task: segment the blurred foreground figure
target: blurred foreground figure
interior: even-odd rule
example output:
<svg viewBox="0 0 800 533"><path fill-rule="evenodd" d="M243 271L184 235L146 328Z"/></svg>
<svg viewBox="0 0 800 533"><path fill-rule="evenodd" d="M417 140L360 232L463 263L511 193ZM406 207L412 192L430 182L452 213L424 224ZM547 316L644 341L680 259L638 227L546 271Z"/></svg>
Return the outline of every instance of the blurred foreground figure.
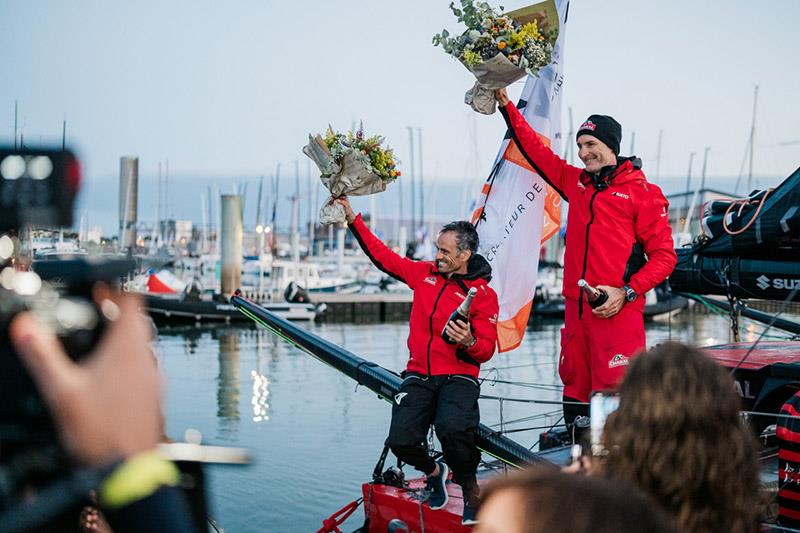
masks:
<svg viewBox="0 0 800 533"><path fill-rule="evenodd" d="M484 495L484 501L479 514L479 524L473 531L477 533L619 533L671 533L676 531L665 514L643 498L640 494L627 484L595 477L576 476L549 469L534 468L491 482Z"/></svg>
<svg viewBox="0 0 800 533"><path fill-rule="evenodd" d="M633 361L620 387L620 406L608 419L603 436L605 455L599 462L599 470L605 477L632 483L674 516L679 531L687 533L723 532L734 533L751 533L758 530L761 511L759 504L758 458L755 440L740 418L740 399L735 392L733 380L727 371L697 349L683 344L670 342L658 346Z"/></svg>
<svg viewBox="0 0 800 533"><path fill-rule="evenodd" d="M163 434L160 406L161 381L150 347L151 329L139 311L139 299L130 295L108 297L102 304L113 321L95 350L79 365L68 357L52 332L27 313L19 315L11 325L10 332L15 348L38 387L57 425L62 443L77 462L89 468L114 468L97 490L97 499L114 531L159 531L182 532L194 531L189 510L183 495L177 487L180 475L174 464L160 457L154 449Z"/></svg>

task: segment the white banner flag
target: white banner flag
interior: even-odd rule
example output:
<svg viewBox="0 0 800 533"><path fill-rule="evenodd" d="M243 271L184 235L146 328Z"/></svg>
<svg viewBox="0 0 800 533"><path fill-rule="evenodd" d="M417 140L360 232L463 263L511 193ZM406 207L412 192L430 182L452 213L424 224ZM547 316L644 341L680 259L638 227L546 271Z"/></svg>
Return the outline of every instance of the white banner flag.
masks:
<svg viewBox="0 0 800 533"><path fill-rule="evenodd" d="M498 321L498 347L501 352L516 348L521 343L528 320L537 282L537 273L541 244L559 230L561 199L531 167L507 135L502 143L491 173L483 187L477 208L472 215L480 237L480 252L492 266L492 279L490 285L498 294L500 310ZM563 87L563 60L567 17L569 0L556 1L559 20L559 32L552 56L552 63L540 71L540 77L528 77L517 107L531 126L556 153L560 153L562 137L561 130L561 95Z"/></svg>

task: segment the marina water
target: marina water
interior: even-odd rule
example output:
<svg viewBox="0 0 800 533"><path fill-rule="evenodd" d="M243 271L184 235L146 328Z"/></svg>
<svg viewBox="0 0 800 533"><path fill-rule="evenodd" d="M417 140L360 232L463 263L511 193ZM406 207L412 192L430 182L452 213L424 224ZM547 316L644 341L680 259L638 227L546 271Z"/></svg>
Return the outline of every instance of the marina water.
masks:
<svg viewBox="0 0 800 533"><path fill-rule="evenodd" d="M158 360L166 382L164 406L168 436L179 441L189 427L201 431L204 444L244 447L255 457L250 466L213 466L208 469L208 492L211 514L226 531L302 532L317 531L326 517L361 495L361 484L369 479L382 449L390 421L391 406L366 389L264 329L254 327L222 325L217 327L160 327L157 342ZM547 321L531 326L520 349L496 356L481 370L483 396L560 401L561 391L557 367L562 321ZM306 324L306 328L362 357L398 372L407 364L407 323L364 324ZM498 428L502 418L504 430L523 429L508 435L526 446L533 446L540 433L558 421L562 406L481 399L481 422ZM648 346L673 338L700 346L728 341L728 323L724 317L683 312L671 320L646 323ZM343 531L352 531L364 523L361 507L344 525ZM747 323L742 341L753 341L763 327ZM418 476L411 467L405 467L407 477Z"/></svg>

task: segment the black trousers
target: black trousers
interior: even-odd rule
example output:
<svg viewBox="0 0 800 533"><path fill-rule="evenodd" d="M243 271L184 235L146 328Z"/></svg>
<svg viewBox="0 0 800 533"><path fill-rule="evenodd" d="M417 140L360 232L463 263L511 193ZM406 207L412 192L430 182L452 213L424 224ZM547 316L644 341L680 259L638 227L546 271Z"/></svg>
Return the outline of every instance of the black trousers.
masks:
<svg viewBox="0 0 800 533"><path fill-rule="evenodd" d="M386 443L397 458L428 475L435 469L435 464L428 454L425 444L429 426L433 424L438 438L441 443L445 461L452 471L454 480L468 492L477 492L476 471L480 458L480 453L475 443L475 433L480 419L478 401L480 388L476 379L470 376L458 375L427 376L414 373L407 373L399 392L394 398L391 425Z"/></svg>

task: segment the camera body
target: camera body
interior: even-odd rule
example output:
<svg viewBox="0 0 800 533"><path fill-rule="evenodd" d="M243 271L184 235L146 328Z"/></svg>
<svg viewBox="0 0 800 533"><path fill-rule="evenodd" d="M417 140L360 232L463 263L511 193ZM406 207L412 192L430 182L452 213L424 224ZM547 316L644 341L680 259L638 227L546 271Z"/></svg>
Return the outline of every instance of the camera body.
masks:
<svg viewBox="0 0 800 533"><path fill-rule="evenodd" d="M79 360L91 351L103 334L109 317L92 298L92 290L95 283L102 282L112 286L135 267L135 262L127 259L101 262L80 259L76 260L53 260L34 264L34 271L17 271L8 266L0 274L0 389L4 397L0 404L0 443L19 442L28 444L53 440L54 434L49 415L40 398L37 388L23 367L10 341L8 329L15 316L22 312L30 312L55 332L65 351L74 360ZM0 458L0 463L4 462L4 453Z"/></svg>
<svg viewBox="0 0 800 533"><path fill-rule="evenodd" d="M10 502L23 487L30 487L54 478L69 469L70 463L59 442L53 422L36 386L18 358L9 338L9 325L20 312L31 312L54 331L69 357L78 360L90 353L103 334L107 320L101 307L91 297L97 281L112 285L136 266L132 260L126 259L99 262L88 259L32 261L14 256L13 238L24 238L28 229L67 227L72 226L74 202L80 187L80 166L74 154L66 150L0 148L0 394L0 475L5 481L0 488L0 509Z"/></svg>

